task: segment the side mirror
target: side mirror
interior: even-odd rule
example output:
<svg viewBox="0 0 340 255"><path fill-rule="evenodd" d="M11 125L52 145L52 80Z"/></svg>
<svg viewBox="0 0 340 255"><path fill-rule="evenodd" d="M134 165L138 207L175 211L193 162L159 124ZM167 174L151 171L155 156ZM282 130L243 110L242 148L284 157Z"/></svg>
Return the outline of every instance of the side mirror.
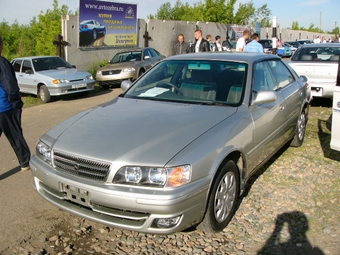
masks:
<svg viewBox="0 0 340 255"><path fill-rule="evenodd" d="M147 60L151 58L150 56L146 56L145 55L144 60Z"/></svg>
<svg viewBox="0 0 340 255"><path fill-rule="evenodd" d="M132 83L132 81L130 80L124 80L124 82L123 80L121 84L121 88L124 92L125 91L130 88L130 87Z"/></svg>
<svg viewBox="0 0 340 255"><path fill-rule="evenodd" d="M76 66L74 65L71 66L74 68L76 68Z"/></svg>
<svg viewBox="0 0 340 255"><path fill-rule="evenodd" d="M252 101L251 105L254 106L261 104L275 102L277 99L277 95L275 91L271 90L261 90L252 94L256 95L255 96L255 97Z"/></svg>
<svg viewBox="0 0 340 255"><path fill-rule="evenodd" d="M29 69L25 71L25 74L33 74L34 73L32 69Z"/></svg>

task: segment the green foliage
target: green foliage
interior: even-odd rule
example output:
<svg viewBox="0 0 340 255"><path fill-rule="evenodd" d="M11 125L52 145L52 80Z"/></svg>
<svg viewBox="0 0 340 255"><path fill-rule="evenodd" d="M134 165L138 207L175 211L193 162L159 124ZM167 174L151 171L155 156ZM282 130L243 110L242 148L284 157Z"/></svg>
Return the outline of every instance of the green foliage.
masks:
<svg viewBox="0 0 340 255"><path fill-rule="evenodd" d="M105 66L109 64L109 61L107 60L103 60L99 62L92 63L90 67L87 71L95 78L97 70L101 67Z"/></svg>
<svg viewBox="0 0 340 255"><path fill-rule="evenodd" d="M37 17L33 17L29 24L30 25L19 25L17 21L10 25L6 21L0 22L0 33L4 40L4 45L3 56L10 60L16 57L39 55L55 55L56 48L53 42L55 39L56 34L61 34L61 15L72 14L66 5L58 6L58 0L53 0L53 10L48 9L45 13L41 12Z"/></svg>
<svg viewBox="0 0 340 255"><path fill-rule="evenodd" d="M300 30L313 32L324 33L324 31L317 27L315 27L314 23L311 23L309 27L308 28L302 27L300 27L298 22L293 20L291 29L294 30Z"/></svg>

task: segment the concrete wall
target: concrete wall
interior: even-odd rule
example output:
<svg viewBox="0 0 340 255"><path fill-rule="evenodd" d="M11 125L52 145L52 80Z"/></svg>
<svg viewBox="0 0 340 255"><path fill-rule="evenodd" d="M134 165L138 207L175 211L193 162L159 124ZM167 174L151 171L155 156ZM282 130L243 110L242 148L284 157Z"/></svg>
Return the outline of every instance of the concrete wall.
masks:
<svg viewBox="0 0 340 255"><path fill-rule="evenodd" d="M194 41L194 31L198 28L202 30L204 39L208 33L210 34L214 40L216 35L221 35L222 41L226 38L227 32L227 28L226 24L207 22L168 21L156 20L152 20L146 21L142 19L138 19L138 30L137 41L138 47L143 47L145 41L143 36L147 30L151 38L148 42L148 46L153 47L165 56L170 56L174 54L173 46L177 39L178 34L183 33L186 41ZM79 47L78 34L79 36L79 23L78 16L70 15L62 17L62 31L63 39L69 43L69 45L64 47L65 55L65 59L70 63L77 66L77 68L84 70L88 70L93 63L97 63L103 60L109 60L118 52L124 48L120 47L90 47L92 48ZM300 39L308 39L313 40L316 35L325 36L327 40L333 36L329 34L321 34L302 31L283 29L277 29L277 37L281 38L281 41L294 41ZM272 28L262 28L260 35L261 39L265 39L268 31L268 39L272 38Z"/></svg>

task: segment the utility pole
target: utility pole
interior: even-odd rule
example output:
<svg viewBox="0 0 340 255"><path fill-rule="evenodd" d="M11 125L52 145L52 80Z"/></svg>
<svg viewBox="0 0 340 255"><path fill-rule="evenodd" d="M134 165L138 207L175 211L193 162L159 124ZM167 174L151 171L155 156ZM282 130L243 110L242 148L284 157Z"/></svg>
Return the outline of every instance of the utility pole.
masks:
<svg viewBox="0 0 340 255"><path fill-rule="evenodd" d="M276 55L277 53L277 42L276 44L277 40L276 41L277 34L276 30L277 22L277 17L275 16L273 17L272 28L272 35L273 33L272 37L273 35L272 42L272 46L273 54Z"/></svg>

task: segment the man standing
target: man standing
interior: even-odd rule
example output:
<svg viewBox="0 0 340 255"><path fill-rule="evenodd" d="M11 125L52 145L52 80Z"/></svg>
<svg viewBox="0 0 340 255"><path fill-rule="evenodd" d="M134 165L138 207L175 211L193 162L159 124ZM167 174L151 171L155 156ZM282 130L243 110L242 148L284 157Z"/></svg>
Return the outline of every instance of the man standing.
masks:
<svg viewBox="0 0 340 255"><path fill-rule="evenodd" d="M250 31L248 30L244 30L243 32L243 36L238 39L236 46L236 51L242 52L242 50L243 52L246 45L246 41L249 39L250 35Z"/></svg>
<svg viewBox="0 0 340 255"><path fill-rule="evenodd" d="M222 45L221 42L221 38L218 34L216 37L215 35L215 51L223 51Z"/></svg>
<svg viewBox="0 0 340 255"><path fill-rule="evenodd" d="M254 33L251 38L252 38L252 41L247 44L244 49L244 52L251 52L260 53L264 53L263 46L257 41L259 41L259 37L257 33Z"/></svg>
<svg viewBox="0 0 340 255"><path fill-rule="evenodd" d="M23 103L20 96L19 89L15 73L12 66L7 59L3 58L1 55L3 48L3 40L0 35L0 137L3 131L11 145L19 161L21 167L21 171L25 171L30 170L29 165L30 155L30 151L28 146L23 136L21 125L21 115L22 111Z"/></svg>
<svg viewBox="0 0 340 255"><path fill-rule="evenodd" d="M210 47L209 42L202 37L202 31L200 29L196 29L198 30L195 30L194 35L196 40L192 47L192 52L208 52L210 51Z"/></svg>
<svg viewBox="0 0 340 255"><path fill-rule="evenodd" d="M185 54L190 52L190 47L189 43L184 41L184 36L183 34L179 34L178 37L178 42L176 42L175 46L174 44L174 49L175 55L181 54Z"/></svg>

